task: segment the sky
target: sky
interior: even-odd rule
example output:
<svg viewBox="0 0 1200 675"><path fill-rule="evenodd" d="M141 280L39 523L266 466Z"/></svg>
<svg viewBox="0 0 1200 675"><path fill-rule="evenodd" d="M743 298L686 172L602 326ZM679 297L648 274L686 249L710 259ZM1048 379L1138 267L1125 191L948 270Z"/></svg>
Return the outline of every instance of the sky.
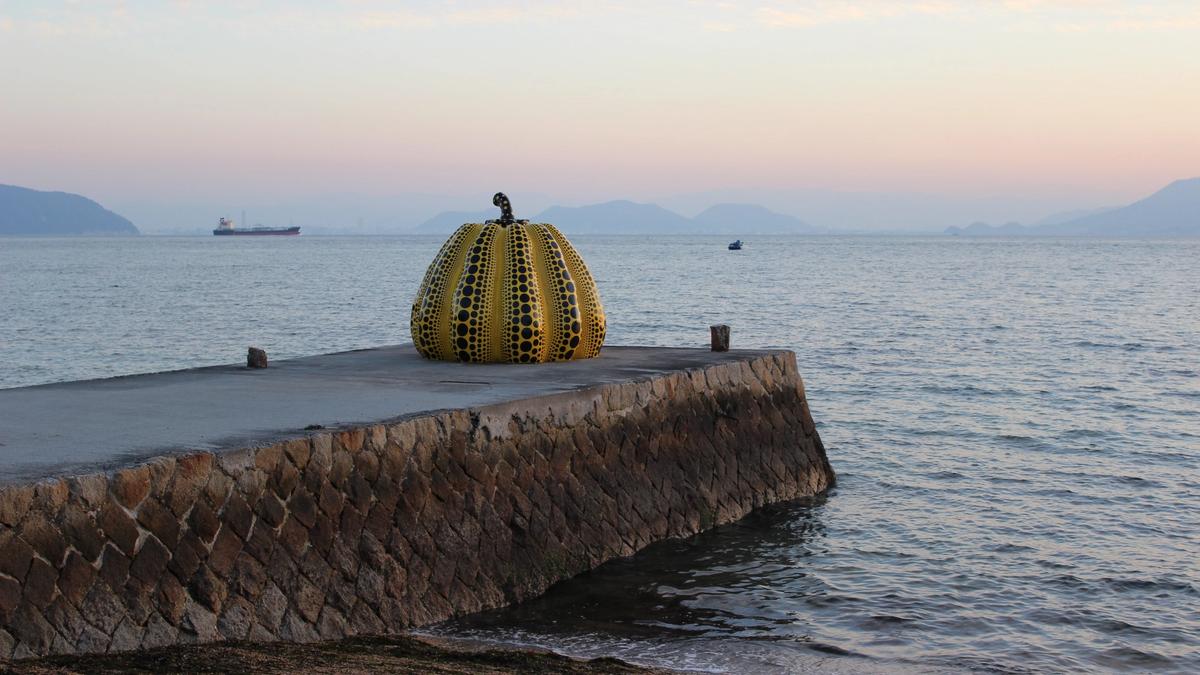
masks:
<svg viewBox="0 0 1200 675"><path fill-rule="evenodd" d="M1017 194L1047 206L1102 206L1137 199L1175 179L1200 174L1200 3L1087 0L888 0L784 2L620 1L391 3L357 0L340 2L0 0L0 183L77 192L112 202L201 202L212 199L288 202L321 194L486 196L499 189L576 203L623 197L646 201L709 191L806 190L936 194L958 199Z"/></svg>

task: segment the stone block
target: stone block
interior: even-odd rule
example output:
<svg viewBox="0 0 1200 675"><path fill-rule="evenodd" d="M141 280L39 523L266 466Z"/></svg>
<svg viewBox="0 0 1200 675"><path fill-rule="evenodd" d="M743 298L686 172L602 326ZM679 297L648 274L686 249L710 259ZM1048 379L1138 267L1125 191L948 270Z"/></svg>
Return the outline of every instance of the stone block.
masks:
<svg viewBox="0 0 1200 675"><path fill-rule="evenodd" d="M143 630L140 625L134 623L127 618L118 625L114 632L108 648L109 653L113 653L129 651L137 649L141 645Z"/></svg>
<svg viewBox="0 0 1200 675"><path fill-rule="evenodd" d="M190 513L188 519L190 530L195 533L199 540L207 544L212 542L220 528L220 522L213 508L203 502L196 502Z"/></svg>
<svg viewBox="0 0 1200 675"><path fill-rule="evenodd" d="M63 479L49 479L37 483L34 487L34 498L30 508L48 516L54 516L65 505L70 493L68 482Z"/></svg>
<svg viewBox="0 0 1200 675"><path fill-rule="evenodd" d="M229 573L237 556L241 551L244 544L230 526L226 525L222 527L214 542L206 564L219 576L223 577Z"/></svg>
<svg viewBox="0 0 1200 675"><path fill-rule="evenodd" d="M291 556L298 558L303 552L308 543L308 532L302 524L293 516L289 515L280 531L279 537L279 541Z"/></svg>
<svg viewBox="0 0 1200 675"><path fill-rule="evenodd" d="M217 628L217 619L215 614L207 609L195 604L190 604L186 610L179 627L183 638L188 641L199 642L210 642L220 639L221 636Z"/></svg>
<svg viewBox="0 0 1200 675"><path fill-rule="evenodd" d="M146 624L141 643L139 648L149 650L176 644L178 640L178 630L164 618L158 615L152 615Z"/></svg>
<svg viewBox="0 0 1200 675"><path fill-rule="evenodd" d="M205 545L195 532L189 530L182 533L168 564L168 569L180 580L189 579L208 555L208 551Z"/></svg>
<svg viewBox="0 0 1200 675"><path fill-rule="evenodd" d="M33 549L10 529L9 531L0 531L0 572L9 576L20 582L24 581L34 554Z"/></svg>
<svg viewBox="0 0 1200 675"><path fill-rule="evenodd" d="M154 536L144 538L142 545L133 559L130 566L130 575L147 584L151 585L155 584L166 570L171 554L167 547Z"/></svg>
<svg viewBox="0 0 1200 675"><path fill-rule="evenodd" d="M228 592L226 584L210 569L206 566L201 566L193 576L187 586L188 594L210 612L215 613L220 611L225 598Z"/></svg>
<svg viewBox="0 0 1200 675"><path fill-rule="evenodd" d="M70 494L70 499L77 502L86 510L96 509L102 504L108 489L108 481L106 475L98 473L79 476L75 476L68 479L68 483Z"/></svg>
<svg viewBox="0 0 1200 675"><path fill-rule="evenodd" d="M88 593L80 607L80 611L86 622L98 629L106 636L111 635L119 623L126 616L126 610L118 600L118 594L113 590L96 584ZM90 649L85 649L81 647L81 651L94 651Z"/></svg>
<svg viewBox="0 0 1200 675"><path fill-rule="evenodd" d="M344 616L331 606L327 605L323 607L317 623L317 633L324 639L337 639L345 637L351 634L349 626Z"/></svg>
<svg viewBox="0 0 1200 675"><path fill-rule="evenodd" d="M75 503L67 503L61 512L57 525L65 539L89 561L94 561L98 558L105 542L105 538L93 515L85 511L83 505Z"/></svg>
<svg viewBox="0 0 1200 675"><path fill-rule="evenodd" d="M243 553L247 554L264 564L270 560L278 541L277 532L260 519L253 527L243 549Z"/></svg>
<svg viewBox="0 0 1200 675"><path fill-rule="evenodd" d="M268 367L268 360L267 353L263 349L256 347L249 347L247 353L247 368L256 369L263 369Z"/></svg>
<svg viewBox="0 0 1200 675"><path fill-rule="evenodd" d="M290 459L295 468L302 470L306 467L312 452L311 441L308 439L295 439L284 444L285 455ZM327 439L329 435L322 435Z"/></svg>
<svg viewBox="0 0 1200 675"><path fill-rule="evenodd" d="M254 516L245 499L239 494L232 494L226 502L219 517L240 539L245 540L249 535Z"/></svg>
<svg viewBox="0 0 1200 675"><path fill-rule="evenodd" d="M10 618L20 603L22 594L22 588L20 582L12 578L5 576L0 576L0 624L7 624Z"/></svg>
<svg viewBox="0 0 1200 675"><path fill-rule="evenodd" d="M155 497L148 497L138 509L137 521L151 533L168 548L173 548L178 540L180 529L179 517Z"/></svg>
<svg viewBox="0 0 1200 675"><path fill-rule="evenodd" d="M278 630L288 605L287 598L274 583L268 583L260 596L254 601L256 614L260 622L265 628L273 633Z"/></svg>
<svg viewBox="0 0 1200 675"><path fill-rule="evenodd" d="M269 580L264 567L264 565L244 551L238 557L229 578L229 590L231 594L247 598L253 598L258 596Z"/></svg>
<svg viewBox="0 0 1200 675"><path fill-rule="evenodd" d="M134 510L149 493L150 489L150 468L144 465L119 470L113 476L111 484L111 492L121 506Z"/></svg>
<svg viewBox="0 0 1200 675"><path fill-rule="evenodd" d="M214 461L213 455L209 453L198 453L177 458L173 482L166 501L170 509L178 516L184 515L208 485Z"/></svg>
<svg viewBox="0 0 1200 675"><path fill-rule="evenodd" d="M164 575L160 583L156 598L156 603L161 617L173 627L178 625L182 618L190 598L187 591L174 575Z"/></svg>
<svg viewBox="0 0 1200 675"><path fill-rule="evenodd" d="M300 483L300 472L290 459L285 459L278 464L270 475L268 483L268 489L281 499L287 500Z"/></svg>
<svg viewBox="0 0 1200 675"><path fill-rule="evenodd" d="M249 636L250 630L255 621L255 611L253 605L248 601L238 596L230 600L225 607L217 621L217 629L224 638L230 640L245 640Z"/></svg>
<svg viewBox="0 0 1200 675"><path fill-rule="evenodd" d="M109 587L100 592L118 592L124 585L127 579L130 566L130 558L110 542L104 548L100 559L99 576Z"/></svg>
<svg viewBox="0 0 1200 675"><path fill-rule="evenodd" d="M127 555L131 555L135 552L137 540L139 535L136 522L116 500L114 496L110 496L99 510L97 522L106 538L117 546Z"/></svg>
<svg viewBox="0 0 1200 675"><path fill-rule="evenodd" d="M27 485L11 485L0 488L0 523L12 527L18 525L28 511L32 503L34 490L33 486Z"/></svg>
<svg viewBox="0 0 1200 675"><path fill-rule="evenodd" d="M278 632L279 637L284 640L301 643L305 643L318 641L320 637L313 626L305 622L297 612L289 608L285 613Z"/></svg>
<svg viewBox="0 0 1200 675"><path fill-rule="evenodd" d="M40 558L32 558L31 564L23 584L23 600L40 610L48 606L55 596L58 574L55 568Z"/></svg>

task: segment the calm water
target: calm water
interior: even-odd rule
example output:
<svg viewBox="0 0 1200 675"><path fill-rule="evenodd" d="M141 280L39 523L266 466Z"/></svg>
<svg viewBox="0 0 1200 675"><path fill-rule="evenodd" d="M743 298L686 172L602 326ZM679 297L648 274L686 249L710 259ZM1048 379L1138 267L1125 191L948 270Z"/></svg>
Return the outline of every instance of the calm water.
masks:
<svg viewBox="0 0 1200 675"><path fill-rule="evenodd" d="M840 484L817 503L776 507L686 541L666 542L558 587L541 600L436 628L442 633L541 645L578 655L614 654L641 663L733 672L986 670L1008 672L1200 670L1200 241L1081 241L870 238L762 238L731 254L722 239L580 238L575 242L596 275L610 318L610 344L706 345L708 324L731 323L736 346L793 348ZM240 361L251 343L279 358L407 341L407 306L439 238L303 238L291 239L146 238L126 240L0 240L0 387Z"/></svg>

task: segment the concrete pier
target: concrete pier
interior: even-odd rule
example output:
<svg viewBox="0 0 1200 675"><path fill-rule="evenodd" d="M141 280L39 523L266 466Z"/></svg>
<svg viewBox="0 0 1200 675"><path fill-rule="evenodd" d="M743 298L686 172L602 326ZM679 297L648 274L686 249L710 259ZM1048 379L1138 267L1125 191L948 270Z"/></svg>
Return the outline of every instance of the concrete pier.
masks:
<svg viewBox="0 0 1200 675"><path fill-rule="evenodd" d="M608 347L594 360L526 366L452 364L421 359L409 345L272 362L265 370L233 365L0 391L0 658L129 650L187 642L225 640L314 640L393 631L516 601L541 593L552 584L663 538L685 536L743 516L759 505L823 492L834 481L791 352Z"/></svg>

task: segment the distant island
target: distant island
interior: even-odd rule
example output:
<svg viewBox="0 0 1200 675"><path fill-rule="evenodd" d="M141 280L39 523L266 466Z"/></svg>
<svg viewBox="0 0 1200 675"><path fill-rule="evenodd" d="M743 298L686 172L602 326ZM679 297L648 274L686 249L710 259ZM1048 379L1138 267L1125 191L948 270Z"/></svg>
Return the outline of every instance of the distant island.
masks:
<svg viewBox="0 0 1200 675"><path fill-rule="evenodd" d="M110 235L139 235L139 231L129 220L80 195L62 192L47 192L0 184L0 235L39 236Z"/></svg>
<svg viewBox="0 0 1200 675"><path fill-rule="evenodd" d="M967 236L1040 236L1149 237L1200 236L1200 177L1175 181L1150 196L1126 206L1065 214L1060 217L1051 217L1029 226L1013 222L997 225L977 222L964 227L946 227L945 234Z"/></svg>
<svg viewBox="0 0 1200 675"><path fill-rule="evenodd" d="M710 207L693 218L689 218L654 204L616 200L607 202L577 207L551 206L530 219L536 222L550 222L569 234L736 234L814 234L827 232L789 215L777 213L758 205L748 204L718 204ZM479 222L497 216L493 210L476 212L458 211L442 212L420 224L415 231L433 233L448 233L466 222Z"/></svg>

